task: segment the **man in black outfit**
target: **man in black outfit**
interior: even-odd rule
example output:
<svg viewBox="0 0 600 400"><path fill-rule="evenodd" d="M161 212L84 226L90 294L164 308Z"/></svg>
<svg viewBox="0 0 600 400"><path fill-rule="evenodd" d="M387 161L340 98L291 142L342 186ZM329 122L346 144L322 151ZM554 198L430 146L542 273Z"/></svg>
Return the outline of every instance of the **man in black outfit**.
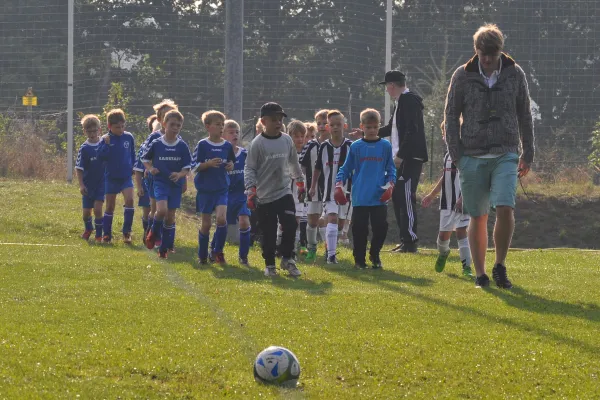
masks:
<svg viewBox="0 0 600 400"><path fill-rule="evenodd" d="M387 126L381 127L379 131L379 137L390 137L395 165L397 169L397 179L392 198L396 220L399 228L401 243L391 251L413 253L417 252L417 229L416 196L417 188L424 163L428 161L428 155L424 127L422 98L410 91L406 85L406 77L401 71L393 70L385 73L385 80L379 83L386 86L386 90L396 103L394 112Z"/></svg>

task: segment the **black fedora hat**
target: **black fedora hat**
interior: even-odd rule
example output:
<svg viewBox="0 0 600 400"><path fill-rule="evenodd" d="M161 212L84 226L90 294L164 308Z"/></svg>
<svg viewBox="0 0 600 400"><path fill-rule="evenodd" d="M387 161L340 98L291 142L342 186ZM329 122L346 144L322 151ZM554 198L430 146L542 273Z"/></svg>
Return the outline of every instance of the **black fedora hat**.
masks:
<svg viewBox="0 0 600 400"><path fill-rule="evenodd" d="M385 76L384 81L378 83L380 84L384 84L392 82L399 82L404 83L406 78L405 74L400 71L396 70L393 70L386 72Z"/></svg>

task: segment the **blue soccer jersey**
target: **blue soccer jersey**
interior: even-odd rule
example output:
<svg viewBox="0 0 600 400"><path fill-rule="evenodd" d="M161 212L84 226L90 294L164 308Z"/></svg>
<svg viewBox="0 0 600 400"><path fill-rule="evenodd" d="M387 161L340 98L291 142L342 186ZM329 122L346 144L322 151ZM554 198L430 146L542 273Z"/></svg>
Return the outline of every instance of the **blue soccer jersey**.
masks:
<svg viewBox="0 0 600 400"><path fill-rule="evenodd" d="M130 132L125 132L121 135L115 135L109 131L110 143L108 145L101 139L99 152L99 156L105 163L105 177L109 179L123 179L131 177L136 158L135 141L133 136Z"/></svg>
<svg viewBox="0 0 600 400"><path fill-rule="evenodd" d="M239 147L237 152L233 170L228 172L230 181L229 190L229 204L242 198L244 202L246 200L244 178L244 171L247 155L248 154L246 149Z"/></svg>
<svg viewBox="0 0 600 400"><path fill-rule="evenodd" d="M86 140L80 147L77 157L75 169L83 171L83 182L87 189L90 196L100 189L104 194L104 164L98 156L98 152L100 148L100 142L95 143L91 143Z"/></svg>
<svg viewBox="0 0 600 400"><path fill-rule="evenodd" d="M145 151L154 140L159 138L163 135L161 131L155 131L151 133L141 145L138 152L136 162L133 169L140 172L144 172L145 168L141 159Z"/></svg>
<svg viewBox="0 0 600 400"><path fill-rule="evenodd" d="M168 177L174 172L180 172L184 169L191 169L191 157L188 145L183 140L178 137L174 143L168 143L164 136L152 141L142 156L142 162L152 162L153 167L158 169L159 173L153 177L154 181L169 185L173 187L182 187L186 178L182 178L176 182L172 182Z"/></svg>
<svg viewBox="0 0 600 400"><path fill-rule="evenodd" d="M235 162L236 158L231 144L226 141L219 143L215 143L206 138L199 141L193 153L192 166L192 171L197 172L194 181L196 189L200 192L228 192L230 181L229 175L225 169L226 163L230 162ZM211 168L202 171L196 171L201 164L215 158L222 158L222 163L219 167Z"/></svg>
<svg viewBox="0 0 600 400"><path fill-rule="evenodd" d="M373 140L359 139L353 143L350 147L349 153L344 164L339 170L337 175L336 182L344 182L351 178L353 183L351 195L353 206L377 206L383 204L379 200L384 191L383 186L390 182L395 183L396 179L396 169L394 165L391 144L387 141L380 138Z"/></svg>

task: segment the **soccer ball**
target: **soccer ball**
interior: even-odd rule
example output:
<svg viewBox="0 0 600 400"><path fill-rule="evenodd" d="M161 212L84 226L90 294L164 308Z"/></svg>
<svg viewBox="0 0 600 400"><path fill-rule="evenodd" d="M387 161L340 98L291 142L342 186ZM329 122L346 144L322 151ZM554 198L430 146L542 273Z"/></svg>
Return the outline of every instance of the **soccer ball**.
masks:
<svg viewBox="0 0 600 400"><path fill-rule="evenodd" d="M254 376L257 381L264 383L276 384L288 386L296 386L300 373L300 365L296 356L289 350L283 347L275 346L271 346L259 353L254 363Z"/></svg>

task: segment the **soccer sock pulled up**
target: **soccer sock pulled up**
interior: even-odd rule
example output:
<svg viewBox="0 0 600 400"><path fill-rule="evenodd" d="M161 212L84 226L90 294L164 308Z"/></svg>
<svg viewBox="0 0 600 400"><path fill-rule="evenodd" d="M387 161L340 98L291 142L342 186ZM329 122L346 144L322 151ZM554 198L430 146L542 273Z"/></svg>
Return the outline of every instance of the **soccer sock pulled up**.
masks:
<svg viewBox="0 0 600 400"><path fill-rule="evenodd" d="M320 236L322 241L327 243L327 226L323 227L320 227L318 228ZM337 232L337 227L336 230Z"/></svg>
<svg viewBox="0 0 600 400"><path fill-rule="evenodd" d="M163 224L163 220L161 220L155 219L152 228L152 232L155 239L155 241L162 241Z"/></svg>
<svg viewBox="0 0 600 400"><path fill-rule="evenodd" d="M317 246L317 227L315 227L307 226L307 231L306 229L307 235L307 245L310 250L316 250Z"/></svg>
<svg viewBox="0 0 600 400"><path fill-rule="evenodd" d="M246 230L239 229L239 257L243 259L247 259L249 251L250 245L250 238L251 228L247 228Z"/></svg>
<svg viewBox="0 0 600 400"><path fill-rule="evenodd" d="M113 214L105 213L103 217L103 227L105 236L112 236L112 230Z"/></svg>
<svg viewBox="0 0 600 400"><path fill-rule="evenodd" d="M462 261L463 261L466 266L471 266L471 256L470 249L468 241L468 238L464 238L462 239L458 239L459 253L461 260Z"/></svg>
<svg viewBox="0 0 600 400"><path fill-rule="evenodd" d="M135 209L131 207L124 207L124 220L122 232L125 234L131 233L133 224L134 216Z"/></svg>
<svg viewBox="0 0 600 400"><path fill-rule="evenodd" d="M445 254L450 252L450 246L449 248L450 242L450 240L443 241L441 240L440 239L438 235L437 242L437 248L440 254Z"/></svg>
<svg viewBox="0 0 600 400"><path fill-rule="evenodd" d="M148 219L144 219L142 216L142 220L143 230L144 232L148 232L147 231L149 224Z"/></svg>
<svg viewBox="0 0 600 400"><path fill-rule="evenodd" d="M227 224L224 225L218 226L217 225L214 235L215 246L214 250L217 254L223 252L224 247L227 236Z"/></svg>
<svg viewBox="0 0 600 400"><path fill-rule="evenodd" d="M201 261L207 260L208 256L209 235L205 235L200 231L199 230L198 239L199 246L198 251L198 256Z"/></svg>
<svg viewBox="0 0 600 400"><path fill-rule="evenodd" d="M96 238L101 238L103 233L103 219L101 218L95 218L94 222L95 226L96 234Z"/></svg>
<svg viewBox="0 0 600 400"><path fill-rule="evenodd" d="M338 233L338 225L334 223L328 223L326 230L326 235L328 255L329 257L334 256L336 252Z"/></svg>
<svg viewBox="0 0 600 400"><path fill-rule="evenodd" d="M174 242L175 232L175 225L169 225L171 226L163 225L162 230L162 240L160 250L162 252L164 252L171 248L172 248Z"/></svg>
<svg viewBox="0 0 600 400"><path fill-rule="evenodd" d="M92 217L91 216L88 218L84 217L83 219L84 223L85 231L93 231L94 227L93 229L92 221Z"/></svg>

